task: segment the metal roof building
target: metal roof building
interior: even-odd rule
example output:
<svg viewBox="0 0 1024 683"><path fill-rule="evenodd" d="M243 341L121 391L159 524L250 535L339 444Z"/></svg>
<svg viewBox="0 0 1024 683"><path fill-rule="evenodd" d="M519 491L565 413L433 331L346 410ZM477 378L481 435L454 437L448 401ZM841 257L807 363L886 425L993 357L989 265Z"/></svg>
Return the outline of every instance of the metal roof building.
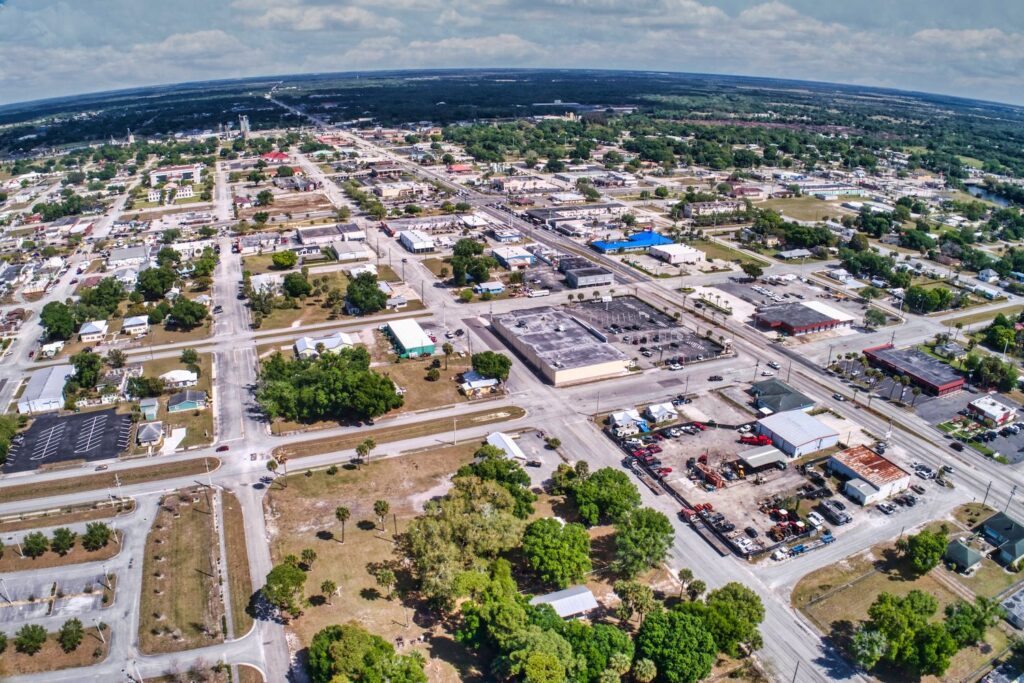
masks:
<svg viewBox="0 0 1024 683"><path fill-rule="evenodd" d="M549 604L560 617L567 618L579 616L597 608L599 604L591 591L586 586L580 585L563 590L540 596L534 596L530 601L531 605Z"/></svg>
<svg viewBox="0 0 1024 683"><path fill-rule="evenodd" d="M526 460L526 456L515 442L511 436L502 432L494 432L487 436L486 441L488 444L504 451L507 456L515 459Z"/></svg>
<svg viewBox="0 0 1024 683"><path fill-rule="evenodd" d="M791 457L798 457L830 447L838 443L839 433L813 417L799 410L791 410L773 414L758 421L757 426L758 433L769 436L776 447Z"/></svg>
<svg viewBox="0 0 1024 683"><path fill-rule="evenodd" d="M400 357L414 357L433 354L435 350L435 344L421 327L415 319L405 319L387 322L387 329L398 348Z"/></svg>
<svg viewBox="0 0 1024 683"><path fill-rule="evenodd" d="M18 412L24 414L29 414L54 411L59 410L64 404L64 388L67 380L75 374L73 365L65 364L50 367L34 373L30 379L24 392L18 401Z"/></svg>

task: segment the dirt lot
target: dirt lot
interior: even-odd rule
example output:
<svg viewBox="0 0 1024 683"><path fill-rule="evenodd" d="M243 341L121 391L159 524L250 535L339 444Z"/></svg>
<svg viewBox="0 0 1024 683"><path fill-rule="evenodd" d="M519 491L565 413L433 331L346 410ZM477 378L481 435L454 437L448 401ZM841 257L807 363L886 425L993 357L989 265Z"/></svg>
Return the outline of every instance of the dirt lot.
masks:
<svg viewBox="0 0 1024 683"><path fill-rule="evenodd" d="M284 192L274 189L274 203L266 207L252 207L238 210L239 219L251 220L255 214L262 211L268 213L271 217L290 215L295 218L302 218L304 213L319 211L333 211L333 206L324 194L317 191L300 193L296 192Z"/></svg>
<svg viewBox="0 0 1024 683"><path fill-rule="evenodd" d="M288 626L304 647L315 633L327 625L353 620L394 644L399 637L408 642L424 636L424 644L398 647L404 653L416 646L428 659L426 671L430 681L452 682L477 678L486 664L456 642L425 612L410 610L397 597L387 598L368 571L368 564L394 561L393 530L401 532L412 518L421 512L426 501L447 491L449 475L470 460L479 443L455 446L372 462L359 470L345 468L333 476L324 471L278 479L266 497L265 510L272 539L271 548L275 563L288 553L299 555L304 548L313 548L318 556L306 581L306 593L314 604ZM375 500L388 500L394 517L388 517L386 533L378 528L372 507ZM352 514L344 529L344 543L340 543L342 532L333 512L337 506L347 506ZM341 589L328 601L319 588L324 579L332 579ZM403 587L400 571L399 590Z"/></svg>
<svg viewBox="0 0 1024 683"><path fill-rule="evenodd" d="M9 643L5 651L0 657L0 675L5 676L31 674L77 667L86 667L101 662L107 657L109 646L109 635L105 643L95 626L84 625L84 637L78 648L70 653L65 653L56 640L56 634L49 634L41 650L34 655L16 653L13 643Z"/></svg>

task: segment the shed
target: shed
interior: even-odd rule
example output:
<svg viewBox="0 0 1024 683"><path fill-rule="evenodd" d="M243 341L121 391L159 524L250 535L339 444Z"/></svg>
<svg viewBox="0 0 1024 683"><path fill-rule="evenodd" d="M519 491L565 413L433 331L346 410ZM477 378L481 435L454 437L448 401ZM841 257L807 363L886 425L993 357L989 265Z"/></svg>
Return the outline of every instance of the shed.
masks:
<svg viewBox="0 0 1024 683"><path fill-rule="evenodd" d="M785 454L773 446L768 445L764 446L759 446L742 451L736 456L745 463L750 470L754 470L780 462L784 462L788 459Z"/></svg>
<svg viewBox="0 0 1024 683"><path fill-rule="evenodd" d="M144 398L139 403L141 413L144 419L148 421L155 420L157 416L159 407L159 402L157 398Z"/></svg>
<svg viewBox="0 0 1024 683"><path fill-rule="evenodd" d="M563 590L531 598L530 605L549 604L559 616L563 618L577 617L599 607L597 600L591 591L586 586L580 585Z"/></svg>

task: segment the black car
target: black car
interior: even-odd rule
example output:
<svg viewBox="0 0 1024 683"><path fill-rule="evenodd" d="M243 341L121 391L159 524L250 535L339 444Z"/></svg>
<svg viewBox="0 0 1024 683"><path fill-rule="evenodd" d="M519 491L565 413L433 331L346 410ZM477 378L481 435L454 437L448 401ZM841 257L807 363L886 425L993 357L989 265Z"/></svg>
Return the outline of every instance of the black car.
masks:
<svg viewBox="0 0 1024 683"><path fill-rule="evenodd" d="M955 450L958 451L963 451L964 447L962 443L958 441L954 441L950 443L950 447Z"/></svg>
<svg viewBox="0 0 1024 683"><path fill-rule="evenodd" d="M757 538L758 534L757 530L752 527L748 526L744 530L747 535L752 538Z"/></svg>
<svg viewBox="0 0 1024 683"><path fill-rule="evenodd" d="M709 377L708 381L715 382L719 381L723 381L723 377L719 375L713 375Z"/></svg>

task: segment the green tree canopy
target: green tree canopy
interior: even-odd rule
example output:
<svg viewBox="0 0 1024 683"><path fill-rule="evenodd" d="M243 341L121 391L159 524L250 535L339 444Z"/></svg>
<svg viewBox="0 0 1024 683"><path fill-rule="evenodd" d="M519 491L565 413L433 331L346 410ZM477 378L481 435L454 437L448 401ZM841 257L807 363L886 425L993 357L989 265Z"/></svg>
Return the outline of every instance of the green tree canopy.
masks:
<svg viewBox="0 0 1024 683"><path fill-rule="evenodd" d="M564 525L554 518L542 518L530 523L526 528L523 539L523 551L529 565L542 581L560 588L566 588L575 583L582 581L592 568L590 557L590 538L585 528L581 524L571 523Z"/></svg>
<svg viewBox="0 0 1024 683"><path fill-rule="evenodd" d="M472 369L484 377L498 379L502 381L507 380L511 368L512 362L510 358L504 354L491 351L484 351L472 355Z"/></svg>
<svg viewBox="0 0 1024 683"><path fill-rule="evenodd" d="M298 262L298 257L295 252L288 250L282 250L274 253L271 257L272 265L275 269L282 270L287 270L293 268Z"/></svg>
<svg viewBox="0 0 1024 683"><path fill-rule="evenodd" d="M61 302L51 301L44 306L40 314L40 324L45 328L47 339L51 341L56 340L66 341L71 338L75 330L75 318L70 307Z"/></svg>
<svg viewBox="0 0 1024 683"><path fill-rule="evenodd" d="M647 507L626 512L616 524L615 549L615 567L622 576L630 577L657 565L666 557L672 542L674 531L668 518L660 512Z"/></svg>
<svg viewBox="0 0 1024 683"><path fill-rule="evenodd" d="M384 309L387 301L387 295L379 288L377 275L364 271L349 283L346 293L346 297L351 305L358 309L364 315L372 314Z"/></svg>
<svg viewBox="0 0 1024 683"><path fill-rule="evenodd" d="M265 584L261 591L268 602L280 610L296 615L301 611L301 600L307 574L295 564L290 562L284 562L274 566L267 575Z"/></svg>
<svg viewBox="0 0 1024 683"><path fill-rule="evenodd" d="M640 506L640 494L635 484L626 473L614 468L601 468L573 486L573 494L582 519L589 525L596 525L602 518L615 522L621 520L626 513Z"/></svg>
<svg viewBox="0 0 1024 683"><path fill-rule="evenodd" d="M471 476L496 482L508 491L516 501L515 514L522 519L526 519L534 513L533 503L537 497L530 489L531 481L529 476L520 464L509 457L500 449L487 443L474 453L475 461L460 468L456 473L457 477Z"/></svg>
<svg viewBox="0 0 1024 683"><path fill-rule="evenodd" d="M699 617L676 610L654 612L646 618L635 639L637 655L652 661L655 665L660 679L670 683L695 683L709 675L716 658L717 648L714 640Z"/></svg>
<svg viewBox="0 0 1024 683"><path fill-rule="evenodd" d="M428 680L423 668L424 663L421 655L415 651L409 655L397 655L392 645L379 636L370 633L355 623L328 626L314 635L309 647L308 669L313 683L338 683L344 681L361 681L383 683L424 683Z"/></svg>

